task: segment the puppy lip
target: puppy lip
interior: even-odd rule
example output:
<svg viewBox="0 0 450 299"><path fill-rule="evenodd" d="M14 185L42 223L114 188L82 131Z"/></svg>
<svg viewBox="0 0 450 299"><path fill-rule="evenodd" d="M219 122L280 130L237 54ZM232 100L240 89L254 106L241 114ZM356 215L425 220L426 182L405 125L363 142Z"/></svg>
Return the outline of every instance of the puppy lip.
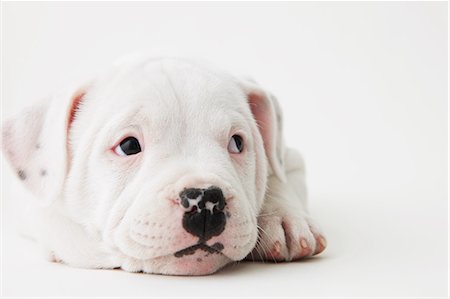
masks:
<svg viewBox="0 0 450 299"><path fill-rule="evenodd" d="M209 253L215 253L222 254L222 252L221 252L224 248L223 244L219 242L217 242L212 245L208 245L205 243L198 243L194 245L187 247L176 252L174 254L175 257L180 258L186 255L190 255L195 253L197 250L201 250L205 251Z"/></svg>
<svg viewBox="0 0 450 299"><path fill-rule="evenodd" d="M200 243L202 242L189 246L188 246L175 252L171 253L154 256L148 257L139 257L131 255L122 249L118 248L120 252L126 256L130 256L138 260L146 261L147 260L154 260L167 257L174 257L181 258L186 255L191 255L197 253L198 250L201 250L211 254L215 254L222 255L230 259L231 259L221 251L225 248L221 242L217 242L211 245L207 245L206 243ZM145 247L147 246L138 242L134 241L137 244L141 246Z"/></svg>

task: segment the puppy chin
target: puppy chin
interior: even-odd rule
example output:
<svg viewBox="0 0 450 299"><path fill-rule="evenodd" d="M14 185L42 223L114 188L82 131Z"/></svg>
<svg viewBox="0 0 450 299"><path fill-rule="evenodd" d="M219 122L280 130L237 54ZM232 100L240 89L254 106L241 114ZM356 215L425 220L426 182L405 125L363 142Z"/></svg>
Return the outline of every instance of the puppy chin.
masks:
<svg viewBox="0 0 450 299"><path fill-rule="evenodd" d="M211 274L217 271L232 261L224 255L220 253L212 253L212 254L199 251L193 254L185 256L181 258L171 257L164 257L162 262L164 266L159 273L163 274L176 275L206 275Z"/></svg>
<svg viewBox="0 0 450 299"><path fill-rule="evenodd" d="M120 251L121 261L121 268L130 272L139 272L170 275L205 275L212 274L231 262L236 261L217 250L213 250L214 245L206 247L196 248L196 245L192 246L179 247L177 251L173 251L173 253L159 256L157 255L170 250L150 250L147 246L140 244L129 238L123 238L123 242L119 242L117 247ZM193 241L185 244L195 244ZM190 250L191 247L195 248Z"/></svg>
<svg viewBox="0 0 450 299"><path fill-rule="evenodd" d="M231 262L233 261L221 253L211 253L213 254L198 251L190 255L186 255L180 258L175 257L174 254L147 260L137 260L133 258L126 258L121 268L130 272L141 272L155 274L159 274L181 276L199 276L213 274Z"/></svg>

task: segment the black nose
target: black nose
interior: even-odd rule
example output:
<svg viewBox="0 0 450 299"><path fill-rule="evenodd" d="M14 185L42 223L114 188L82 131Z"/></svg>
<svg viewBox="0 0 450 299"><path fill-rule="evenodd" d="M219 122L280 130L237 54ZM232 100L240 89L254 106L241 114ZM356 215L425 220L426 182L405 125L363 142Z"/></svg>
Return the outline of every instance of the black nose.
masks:
<svg viewBox="0 0 450 299"><path fill-rule="evenodd" d="M223 211L226 204L222 190L217 187L213 186L206 189L191 188L183 190L180 194L180 204L187 210L183 217L182 224L185 230L199 238L199 243L204 242L213 237L221 234L225 228L226 218Z"/></svg>

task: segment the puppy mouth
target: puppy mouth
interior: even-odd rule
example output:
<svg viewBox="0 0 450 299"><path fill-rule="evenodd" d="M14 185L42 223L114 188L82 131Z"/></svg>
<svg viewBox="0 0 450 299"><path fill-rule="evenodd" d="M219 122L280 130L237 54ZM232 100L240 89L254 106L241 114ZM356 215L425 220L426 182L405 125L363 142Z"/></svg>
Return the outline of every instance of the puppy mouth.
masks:
<svg viewBox="0 0 450 299"><path fill-rule="evenodd" d="M210 246L204 243L199 243L188 247L178 251L174 253L174 257L180 258L186 255L190 255L194 254L197 250L201 250L212 254L214 253L221 254L221 252L224 248L223 244L219 242L217 242Z"/></svg>

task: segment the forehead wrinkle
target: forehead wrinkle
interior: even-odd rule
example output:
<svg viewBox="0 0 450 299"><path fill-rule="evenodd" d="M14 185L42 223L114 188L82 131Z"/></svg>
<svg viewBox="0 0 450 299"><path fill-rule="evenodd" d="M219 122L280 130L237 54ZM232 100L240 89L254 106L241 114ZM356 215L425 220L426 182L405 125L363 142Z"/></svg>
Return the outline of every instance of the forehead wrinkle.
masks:
<svg viewBox="0 0 450 299"><path fill-rule="evenodd" d="M161 72L164 76L170 88L169 89L171 92L173 96L173 97L178 105L175 105L179 107L181 106L181 101L174 84L172 81L170 76L164 64L162 62L160 65Z"/></svg>

